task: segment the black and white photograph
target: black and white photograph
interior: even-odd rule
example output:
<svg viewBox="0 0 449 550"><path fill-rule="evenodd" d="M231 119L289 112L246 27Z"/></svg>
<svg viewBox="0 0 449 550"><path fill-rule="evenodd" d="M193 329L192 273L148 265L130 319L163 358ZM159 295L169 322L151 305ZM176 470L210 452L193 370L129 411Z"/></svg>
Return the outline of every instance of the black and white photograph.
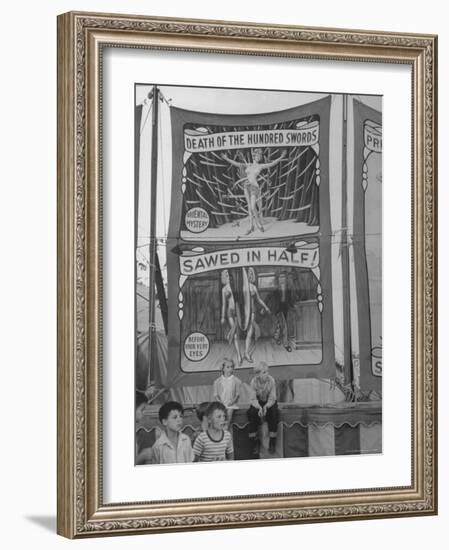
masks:
<svg viewBox="0 0 449 550"><path fill-rule="evenodd" d="M211 1L70 0L4 3L2 114L2 276L1 280L3 393L2 546L6 549L58 550L99 548L137 550L153 546L186 550L276 550L283 545L340 550L377 550L397 540L408 550L439 550L449 533L449 442L444 430L449 404L443 393L449 385L449 349L443 342L449 327L449 255L445 255L449 197L449 103L449 30L443 2L374 3L322 1L318 3ZM32 388L32 396L21 396L23 387Z"/></svg>
<svg viewBox="0 0 449 550"><path fill-rule="evenodd" d="M135 465L371 454L382 453L382 96L369 95L178 86L150 82L135 84L135 402L136 408Z"/></svg>

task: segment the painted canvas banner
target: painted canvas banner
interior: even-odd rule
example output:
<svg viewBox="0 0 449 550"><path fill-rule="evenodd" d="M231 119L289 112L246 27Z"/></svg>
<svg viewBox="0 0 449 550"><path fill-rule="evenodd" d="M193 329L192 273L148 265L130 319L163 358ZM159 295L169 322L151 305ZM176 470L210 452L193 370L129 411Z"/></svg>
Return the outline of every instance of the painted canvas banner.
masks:
<svg viewBox="0 0 449 550"><path fill-rule="evenodd" d="M171 107L172 137L172 179L170 219L166 247L168 282L168 378L172 386L208 385L218 375L225 357L233 360L239 377L244 380L250 376L254 364L265 360L276 378L335 377L335 360L332 293L330 200L329 193L329 132L330 96L318 101L281 111L254 115L225 115L200 113Z"/></svg>
<svg viewBox="0 0 449 550"><path fill-rule="evenodd" d="M355 291L352 301L357 311L357 318L353 320L357 326L357 342L358 352L354 358L356 371L359 378L359 386L364 390L374 390L381 393L382 387L382 120L381 113L354 99L354 185L353 208L353 235Z"/></svg>

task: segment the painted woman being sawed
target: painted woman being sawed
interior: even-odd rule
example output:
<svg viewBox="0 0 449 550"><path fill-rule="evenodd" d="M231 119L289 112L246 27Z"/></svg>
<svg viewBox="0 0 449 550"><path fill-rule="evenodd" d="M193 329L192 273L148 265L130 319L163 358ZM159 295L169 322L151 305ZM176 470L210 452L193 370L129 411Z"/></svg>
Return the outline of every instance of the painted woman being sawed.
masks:
<svg viewBox="0 0 449 550"><path fill-rule="evenodd" d="M230 328L226 336L228 343L234 345L236 352L238 364L241 364L242 360L239 347L238 338L238 331L241 325L239 311L235 301L234 295L231 284L230 272L226 269L221 272L222 292L221 324L223 325L227 322Z"/></svg>
<svg viewBox="0 0 449 550"><path fill-rule="evenodd" d="M263 155L261 148L256 148L252 150L253 162L238 162L228 157L223 152L222 158L234 166L243 170L242 186L243 186L248 212L250 226L246 234L253 233L255 225L260 231L264 232L260 211L261 209L259 204L261 197L261 191L257 179L262 170L270 168L279 163L285 156L287 152L283 151L280 157L269 163L261 163Z"/></svg>
<svg viewBox="0 0 449 550"><path fill-rule="evenodd" d="M248 362L253 363L253 359L252 355L255 349L258 336L261 333L256 321L256 310L257 306L261 307L263 312L270 314L270 310L260 296L257 286L257 280L255 271L253 267L249 267L243 278L243 290L245 305L245 315L244 330L246 330L245 349L243 358Z"/></svg>

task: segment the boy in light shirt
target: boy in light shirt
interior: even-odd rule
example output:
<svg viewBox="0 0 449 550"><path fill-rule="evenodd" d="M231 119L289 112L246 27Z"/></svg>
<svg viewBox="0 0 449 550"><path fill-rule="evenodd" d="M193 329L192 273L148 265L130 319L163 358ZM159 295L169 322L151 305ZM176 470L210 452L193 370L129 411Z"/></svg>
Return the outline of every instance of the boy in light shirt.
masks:
<svg viewBox="0 0 449 550"><path fill-rule="evenodd" d="M181 431L183 424L183 416L184 412L181 404L174 401L169 401L162 405L159 410L159 419L164 429L161 435L154 444L152 448L152 464L179 463L187 463L193 461L193 452L190 438Z"/></svg>
<svg viewBox="0 0 449 550"><path fill-rule="evenodd" d="M262 362L254 367L254 376L250 382L251 394L250 401L251 405L247 412L247 416L249 421L249 437L253 444L253 458L259 457L259 446L257 438L258 426L266 419L269 430L269 451L274 454L276 443L277 427L279 420L279 410L277 405L275 379L269 374L268 365L264 362Z"/></svg>

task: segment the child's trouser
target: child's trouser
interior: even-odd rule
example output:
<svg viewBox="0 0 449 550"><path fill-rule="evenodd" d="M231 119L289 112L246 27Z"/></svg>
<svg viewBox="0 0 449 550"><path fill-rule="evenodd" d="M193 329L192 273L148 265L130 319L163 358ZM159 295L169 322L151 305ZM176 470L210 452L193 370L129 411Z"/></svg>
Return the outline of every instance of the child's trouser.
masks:
<svg viewBox="0 0 449 550"><path fill-rule="evenodd" d="M271 407L267 408L265 417L264 418L267 422L270 434L275 434L277 431L277 427L279 420L279 411L278 406L276 401ZM263 420L259 415L258 409L252 405L251 405L247 412L247 416L249 421L249 433L253 434L257 433L257 429ZM260 406L264 406L267 402L259 401Z"/></svg>

